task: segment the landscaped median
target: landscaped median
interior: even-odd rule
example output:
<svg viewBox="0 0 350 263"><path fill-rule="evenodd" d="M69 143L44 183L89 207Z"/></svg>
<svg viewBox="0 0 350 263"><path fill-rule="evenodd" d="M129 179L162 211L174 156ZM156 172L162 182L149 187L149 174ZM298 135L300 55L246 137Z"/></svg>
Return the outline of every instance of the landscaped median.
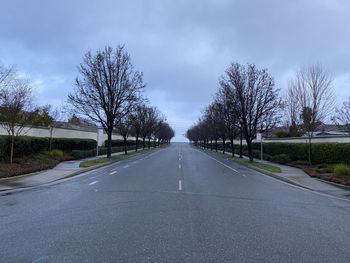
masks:
<svg viewBox="0 0 350 263"><path fill-rule="evenodd" d="M272 173L281 173L281 169L279 167L271 165L266 163L256 162L252 162L247 159L243 158L239 158L230 156L227 154L217 153L226 158L229 158L240 163L252 168L255 168Z"/></svg>
<svg viewBox="0 0 350 263"><path fill-rule="evenodd" d="M256 168L272 173L281 173L281 169L279 167L264 163L258 162L252 162L248 160L243 158L231 157L233 160L244 164L251 167Z"/></svg>

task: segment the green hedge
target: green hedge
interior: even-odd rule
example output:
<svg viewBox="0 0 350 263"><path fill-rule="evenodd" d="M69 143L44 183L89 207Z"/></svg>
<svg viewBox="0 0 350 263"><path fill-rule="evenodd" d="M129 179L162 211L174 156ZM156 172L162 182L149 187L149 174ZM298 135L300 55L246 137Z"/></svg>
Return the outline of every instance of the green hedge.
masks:
<svg viewBox="0 0 350 263"><path fill-rule="evenodd" d="M117 147L124 146L124 141L122 140L112 140L112 147ZM130 146L135 145L135 141L133 140L127 140L127 146ZM106 146L107 148L108 140L105 140L104 144L105 148Z"/></svg>
<svg viewBox="0 0 350 263"><path fill-rule="evenodd" d="M58 149L62 150L66 152L70 152L73 150L88 150L95 149L97 146L97 141L92 139L75 139L57 138L53 138L52 144L52 148L54 149Z"/></svg>
<svg viewBox="0 0 350 263"><path fill-rule="evenodd" d="M73 150L71 153L71 155L77 159L80 159L92 157L96 156L96 149L91 149L93 150ZM117 147L112 147L112 153L121 152L125 151L123 146L119 146ZM107 147L99 147L99 155L106 155L107 153ZM133 146L128 146L127 149L129 150L133 150L136 148Z"/></svg>
<svg viewBox="0 0 350 263"><path fill-rule="evenodd" d="M124 141L122 140L112 140L112 147L117 147L124 146ZM127 146L134 146L136 145L136 141L134 140L127 140ZM138 145L139 148L141 148L143 144L142 140L138 140L139 144ZM148 139L146 139L145 144L146 147L148 147ZM106 148L108 142L109 141L105 140L104 145ZM151 139L150 145L152 146L154 142Z"/></svg>
<svg viewBox="0 0 350 263"><path fill-rule="evenodd" d="M15 138L14 157L18 157L35 154L49 149L49 138L44 138L24 136L20 136ZM74 150L90 150L96 148L97 144L96 140L88 139L76 139L56 138L52 138L52 149L56 149L61 150L65 152L70 153ZM11 136L0 136L0 160L8 159L10 155L11 143Z"/></svg>
<svg viewBox="0 0 350 263"><path fill-rule="evenodd" d="M264 159L269 160L274 160L279 162L296 161L308 161L308 143L290 143L272 142L263 144ZM343 163L350 164L350 143L312 143L312 162L317 164L326 163ZM252 145L254 158L260 158L260 151L261 143L253 143ZM243 145L243 154L246 155L248 154L247 145ZM235 143L235 153L239 155L239 145ZM230 147L229 143L226 143L226 150L230 152ZM221 150L222 148L222 143L218 143L218 149ZM213 149L215 149L215 145L213 142ZM208 146L210 149L210 144Z"/></svg>
<svg viewBox="0 0 350 263"><path fill-rule="evenodd" d="M350 163L350 143L312 143L312 162L320 164L323 163ZM264 154L267 153L273 157L279 155L287 155L283 157L289 157L291 161L295 161L299 160L304 161L308 161L308 149L309 145L306 143L279 143L273 142L271 143L264 143L263 148ZM253 143L253 149L258 150L260 149L260 143Z"/></svg>

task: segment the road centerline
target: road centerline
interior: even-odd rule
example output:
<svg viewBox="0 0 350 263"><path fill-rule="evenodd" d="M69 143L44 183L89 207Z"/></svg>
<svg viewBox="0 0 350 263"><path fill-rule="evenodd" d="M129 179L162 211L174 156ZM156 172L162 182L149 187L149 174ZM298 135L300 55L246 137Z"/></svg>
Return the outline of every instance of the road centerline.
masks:
<svg viewBox="0 0 350 263"><path fill-rule="evenodd" d="M202 153L204 154L209 158L215 161L229 169L237 173L237 174L245 177L245 175L243 175L235 169L231 167L216 159L205 153L198 150L197 151Z"/></svg>
<svg viewBox="0 0 350 263"><path fill-rule="evenodd" d="M182 191L182 180L179 180L178 183L178 190L181 191Z"/></svg>

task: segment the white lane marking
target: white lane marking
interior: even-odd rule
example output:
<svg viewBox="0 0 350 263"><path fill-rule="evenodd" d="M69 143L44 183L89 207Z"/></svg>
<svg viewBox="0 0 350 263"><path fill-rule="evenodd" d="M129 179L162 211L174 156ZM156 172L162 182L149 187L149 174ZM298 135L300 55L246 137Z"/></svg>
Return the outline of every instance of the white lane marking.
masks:
<svg viewBox="0 0 350 263"><path fill-rule="evenodd" d="M138 161L133 161L133 164L136 164L137 162Z"/></svg>
<svg viewBox="0 0 350 263"><path fill-rule="evenodd" d="M47 258L47 256L43 256L31 262L33 263L37 263L41 262Z"/></svg>
<svg viewBox="0 0 350 263"><path fill-rule="evenodd" d="M179 169L181 169L181 164L179 164Z"/></svg>
<svg viewBox="0 0 350 263"><path fill-rule="evenodd" d="M180 179L178 183L179 191L182 191L182 182Z"/></svg>
<svg viewBox="0 0 350 263"><path fill-rule="evenodd" d="M129 165L126 165L122 167L124 168L124 169L129 167Z"/></svg>
<svg viewBox="0 0 350 263"><path fill-rule="evenodd" d="M246 176L242 174L241 174L235 169L229 166L214 158L205 153L203 154L205 154L211 159L219 163L229 169L234 171L235 172L243 176Z"/></svg>
<svg viewBox="0 0 350 263"><path fill-rule="evenodd" d="M117 171L113 171L109 174L111 175L115 174Z"/></svg>
<svg viewBox="0 0 350 263"><path fill-rule="evenodd" d="M248 167L244 167L246 168L265 177L266 178L277 182L288 186L293 188L308 192L325 197L333 199L335 199L343 201L350 202L350 200L345 198L343 198L329 194L324 193L314 190L306 188L290 183L288 183L279 179L273 177L262 173ZM195 149L197 151L201 153L206 155L211 158L213 159L215 159L211 157L206 153L202 151Z"/></svg>
<svg viewBox="0 0 350 263"><path fill-rule="evenodd" d="M93 185L97 183L99 181L94 181L90 183L89 184L89 185Z"/></svg>

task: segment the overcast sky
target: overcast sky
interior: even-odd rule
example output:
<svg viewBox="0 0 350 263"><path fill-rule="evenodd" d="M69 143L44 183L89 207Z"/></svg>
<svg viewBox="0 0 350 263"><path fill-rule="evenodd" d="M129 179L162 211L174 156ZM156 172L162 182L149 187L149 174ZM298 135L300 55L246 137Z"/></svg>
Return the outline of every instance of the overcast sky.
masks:
<svg viewBox="0 0 350 263"><path fill-rule="evenodd" d="M146 0L142 1L86 0L5 0L1 2L0 17L0 62L5 65L14 64L21 73L32 80L37 92L37 103L42 105L48 103L59 106L65 102L69 91L73 89L78 66L85 51L101 49L106 45L125 44L136 68L144 73L144 79L147 84L146 95L165 115L176 132L176 141L184 140L183 134L192 123L196 121L207 104L211 102L218 86L218 78L233 61L243 63L252 62L261 67L267 67L275 78L277 87L285 90L289 79L298 68L317 63L322 64L333 77L336 96L339 103L348 98L350 93L350 1L324 0L250 0L196 0Z"/></svg>

